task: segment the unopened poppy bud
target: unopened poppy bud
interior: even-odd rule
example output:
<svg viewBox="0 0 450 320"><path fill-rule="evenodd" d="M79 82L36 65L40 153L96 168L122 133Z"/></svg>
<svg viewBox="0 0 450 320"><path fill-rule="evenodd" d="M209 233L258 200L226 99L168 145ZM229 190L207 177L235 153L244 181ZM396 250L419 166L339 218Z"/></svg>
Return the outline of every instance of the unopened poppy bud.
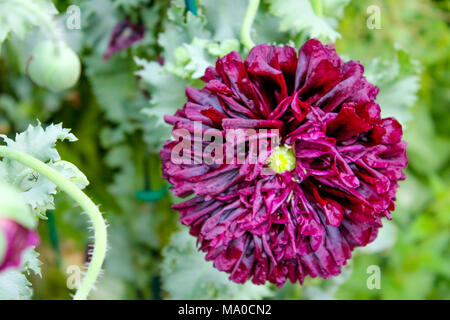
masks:
<svg viewBox="0 0 450 320"><path fill-rule="evenodd" d="M76 84L79 78L81 71L81 63L76 53L68 46L62 42L56 43L52 41L42 41L33 50L32 54L28 61L27 72L32 81L38 85L46 88L54 92L58 92L69 88Z"/></svg>

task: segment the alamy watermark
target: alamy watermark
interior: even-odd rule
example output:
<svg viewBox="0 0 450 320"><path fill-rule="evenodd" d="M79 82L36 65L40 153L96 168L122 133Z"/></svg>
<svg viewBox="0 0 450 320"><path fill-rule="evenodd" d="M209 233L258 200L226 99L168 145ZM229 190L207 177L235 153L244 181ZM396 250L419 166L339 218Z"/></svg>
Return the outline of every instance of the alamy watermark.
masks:
<svg viewBox="0 0 450 320"><path fill-rule="evenodd" d="M79 6L75 5L70 5L67 9L66 13L67 17L65 23L67 29L72 30L80 30L81 28L81 10Z"/></svg>
<svg viewBox="0 0 450 320"><path fill-rule="evenodd" d="M371 290L377 289L377 290L381 289L381 271L379 266L377 265L371 265L367 267L366 273L371 275L367 278L366 284L368 289Z"/></svg>
<svg viewBox="0 0 450 320"><path fill-rule="evenodd" d="M375 5L371 5L367 7L366 12L369 16L366 21L367 28L372 30L375 29L381 29L381 10L379 6Z"/></svg>
<svg viewBox="0 0 450 320"><path fill-rule="evenodd" d="M178 128L173 130L172 136L177 142L171 150L171 159L172 163L181 165L206 164L210 165L233 164L256 164L264 162L270 156L270 152L277 149L280 144L280 133L278 128L259 129L249 128L231 128L220 130L211 128L205 129L200 121L194 121L193 126L182 128ZM265 173L269 174L269 170Z"/></svg>
<svg viewBox="0 0 450 320"><path fill-rule="evenodd" d="M269 147L275 147L279 145L279 129L246 129L238 128L226 129L223 131L215 129L203 129L201 121L194 121L193 131L185 128L181 128L173 130L173 137L179 140L177 144L172 150L171 159L174 164L200 164L204 163L209 164L244 164L247 159L252 164L258 163L258 159L268 155ZM246 155L248 150L248 157Z"/></svg>
<svg viewBox="0 0 450 320"><path fill-rule="evenodd" d="M69 265L66 270L66 274L68 274L67 280L66 281L66 285L68 289L73 290L78 289L81 283L83 274L81 267L77 265Z"/></svg>

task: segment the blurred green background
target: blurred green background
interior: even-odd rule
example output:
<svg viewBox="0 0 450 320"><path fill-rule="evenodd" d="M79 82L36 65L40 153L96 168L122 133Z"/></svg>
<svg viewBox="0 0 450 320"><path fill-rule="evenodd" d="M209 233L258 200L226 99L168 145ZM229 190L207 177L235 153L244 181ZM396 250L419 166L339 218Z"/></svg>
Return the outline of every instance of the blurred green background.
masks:
<svg viewBox="0 0 450 320"><path fill-rule="evenodd" d="M166 185L161 178L158 151L161 142L168 137L168 129L160 125L162 113L171 114L182 105L185 85L199 85L197 71L234 46L245 54L245 49L234 41L224 42L221 32L232 38L239 29L247 1L236 4L238 15L233 15L224 1L198 1L199 18L185 12L183 1L117 0L93 0L89 1L53 1L60 14L57 19L62 25L66 8L72 3L81 6L82 30L64 30L67 41L79 55L83 66L82 77L75 88L56 94L35 86L24 73L30 50L42 35L33 30L25 39L12 38L3 43L0 61L0 133L12 135L23 130L38 119L44 124L63 122L79 139L77 143L60 144L58 148L63 158L77 165L92 182L86 191L101 207L109 223L110 247L103 275L91 297L102 299L223 298L254 299L450 299L450 31L450 1L438 0L347 0L324 1L325 10L322 14L341 35L336 41L336 49L342 56L363 61L368 79L382 88L378 99L384 115L394 115L402 122L408 146L409 164L406 181L401 182L395 211L374 245L357 250L341 276L330 280L308 279L304 286L287 284L281 290L271 286L237 285L228 281L226 275L213 269L195 249L195 242L178 223L178 214L169 208L177 200L167 193L159 200L146 202L137 192L162 189ZM66 288L67 266L84 264L89 241L86 219L65 195L56 197L56 210L48 214L48 222L42 221L38 230L43 240L38 249L42 265L42 277L32 277L35 299L69 299L71 291ZM291 43L297 48L312 34L298 28L275 1L262 1L253 32L255 42ZM104 61L103 59L114 24L126 18L147 28L144 40ZM381 288L371 290L367 288L368 266L379 266L381 273ZM367 20L373 12L366 9L373 4L380 9L380 29L368 29ZM296 8L295 0L286 0L284 6ZM158 59L164 58L164 68L154 61ZM148 62L135 63L134 56Z"/></svg>

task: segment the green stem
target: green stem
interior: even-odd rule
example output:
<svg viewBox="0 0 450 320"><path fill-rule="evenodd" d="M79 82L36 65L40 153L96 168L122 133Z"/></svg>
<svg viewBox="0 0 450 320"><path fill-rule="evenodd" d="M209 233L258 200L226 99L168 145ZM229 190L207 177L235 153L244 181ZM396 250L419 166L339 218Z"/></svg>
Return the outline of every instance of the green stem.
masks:
<svg viewBox="0 0 450 320"><path fill-rule="evenodd" d="M87 299L89 293L93 287L100 273L103 262L105 258L107 247L107 237L106 224L99 210L89 197L76 186L57 171L41 161L26 153L4 146L0 146L0 157L8 158L17 161L30 168L49 179L58 187L69 195L73 200L79 204L89 217L94 229L95 236L94 249L91 261L84 277L74 297L75 300L82 300Z"/></svg>
<svg viewBox="0 0 450 320"><path fill-rule="evenodd" d="M252 49L255 45L250 35L251 27L255 18L260 2L260 0L249 0L249 2L245 16L243 22L241 30L241 41L244 46L248 49Z"/></svg>
<svg viewBox="0 0 450 320"><path fill-rule="evenodd" d="M317 16L322 17L323 15L323 4L322 0L311 0L311 5L314 11Z"/></svg>

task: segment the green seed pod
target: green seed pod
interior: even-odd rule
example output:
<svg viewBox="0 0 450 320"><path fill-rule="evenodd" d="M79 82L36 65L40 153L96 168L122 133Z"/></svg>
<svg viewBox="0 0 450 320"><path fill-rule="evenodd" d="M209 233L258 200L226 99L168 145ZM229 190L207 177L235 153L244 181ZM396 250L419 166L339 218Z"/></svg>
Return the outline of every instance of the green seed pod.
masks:
<svg viewBox="0 0 450 320"><path fill-rule="evenodd" d="M27 72L32 81L38 85L46 88L54 92L62 91L71 87L78 81L81 71L81 64L79 59L75 52L63 42L55 43L51 41L42 41L33 50L31 57L29 59L27 67Z"/></svg>

